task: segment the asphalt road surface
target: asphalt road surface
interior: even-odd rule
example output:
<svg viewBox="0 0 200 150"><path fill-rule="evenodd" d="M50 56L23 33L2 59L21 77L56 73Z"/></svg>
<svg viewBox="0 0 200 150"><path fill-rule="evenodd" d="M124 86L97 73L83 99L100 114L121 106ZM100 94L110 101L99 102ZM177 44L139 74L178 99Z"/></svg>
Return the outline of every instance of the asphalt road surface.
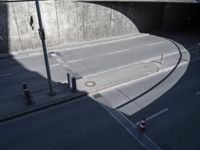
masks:
<svg viewBox="0 0 200 150"><path fill-rule="evenodd" d="M129 64L132 64L140 61L161 57L161 53L170 54L175 52L178 53L175 46L167 40L154 36L143 34L129 39L125 39L120 41L110 42L102 44L79 48L74 50L63 51L55 53L58 59L49 54L49 58L52 75L53 83L60 82L62 83L67 81L66 74L69 69L73 71L78 73L82 77L86 77L93 74ZM0 99L4 99L9 96L9 97L21 94L22 90L21 83L23 82L27 82L32 92L33 91L48 88L46 77L46 73L43 56L40 54L36 55L33 55L15 58L9 59L4 59L0 60L0 85L2 85L0 88Z"/></svg>
<svg viewBox="0 0 200 150"><path fill-rule="evenodd" d="M187 71L181 80L171 89L152 104L148 106L141 111L131 116L127 116L133 123L137 123L144 117L150 120L146 121L146 126L148 130L147 135L152 139L164 150L199 150L200 146L199 140L200 128L200 116L199 118L200 110L200 74L200 50L197 46L198 41L200 41L200 37L195 34L184 34L180 37L171 35L171 37L183 44L190 52L191 56L191 60Z"/></svg>
<svg viewBox="0 0 200 150"><path fill-rule="evenodd" d="M85 149L135 149L137 150L144 149L132 136L97 103L87 97L73 102L45 110L6 122L0 123L0 149L4 150L25 149ZM177 84L155 102L145 108L137 113L130 116L127 116L131 122L136 123L144 117L148 118L147 125L148 130L147 134L152 140L164 150L198 150L200 146L198 138L199 133L200 119L199 115L200 111L200 103L199 99L200 93L199 82L200 71L198 71L200 67L200 55L196 48L189 48L195 46L192 40L185 45L191 52L192 59L185 75ZM136 39L137 47L132 40L126 40L121 43L110 43L103 48L97 45L89 48L85 48L85 54L81 49L76 51L63 51L56 54L70 66L75 69L81 76L86 76L92 74L118 66L136 62L140 60L150 59L154 57L159 57L162 52L173 53L174 47L162 39L151 36L146 36ZM2 97L10 96L14 93L19 93L19 84L26 79L31 84L41 88L46 85L45 69L43 65L42 55L9 60L1 60L0 67L2 68L0 76L1 92ZM59 72L59 76L54 76L54 82L57 82L57 78L65 78L65 71L61 65L55 65L58 63L52 56L49 63L54 66L54 72ZM79 69L85 66L85 69L81 70ZM180 42L185 40L183 37ZM96 59L96 65L94 62Z"/></svg>

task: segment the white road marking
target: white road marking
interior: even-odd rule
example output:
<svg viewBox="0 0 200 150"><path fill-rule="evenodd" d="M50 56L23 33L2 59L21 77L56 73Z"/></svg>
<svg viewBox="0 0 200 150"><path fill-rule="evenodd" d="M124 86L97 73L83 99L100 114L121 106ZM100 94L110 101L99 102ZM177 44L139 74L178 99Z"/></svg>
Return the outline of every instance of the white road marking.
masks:
<svg viewBox="0 0 200 150"><path fill-rule="evenodd" d="M191 61L192 63L196 62L200 60L200 57L197 58Z"/></svg>
<svg viewBox="0 0 200 150"><path fill-rule="evenodd" d="M141 145L147 149L150 149L151 148L155 150L161 150L161 148L152 140L145 134L142 134L138 133L137 126L131 122L128 118L124 116L121 112L111 108L107 107L106 106L101 104L102 107L109 112L110 115L121 125L125 128L128 133L138 141ZM100 99L104 99L104 97L100 97Z"/></svg>
<svg viewBox="0 0 200 150"><path fill-rule="evenodd" d="M194 94L199 95L200 93L200 91L199 91Z"/></svg>
<svg viewBox="0 0 200 150"><path fill-rule="evenodd" d="M129 49L125 49L121 50L107 53L105 54L109 55L116 54L126 52L131 50Z"/></svg>
<svg viewBox="0 0 200 150"><path fill-rule="evenodd" d="M103 74L108 72L117 70L121 69L125 67L127 67L141 63L147 62L145 63L150 63L155 60L159 60L158 59L160 60L160 56L158 57L154 57L150 59L148 59L144 61L131 63L126 65L121 66L111 69L110 69L96 73L85 76L83 77L86 78L87 78ZM174 53L164 54L164 58L167 57L177 54L180 54L177 52L172 52ZM171 68L163 69L163 72L166 71L170 70L174 67L169 67Z"/></svg>
<svg viewBox="0 0 200 150"><path fill-rule="evenodd" d="M65 69L65 67L68 68L74 72L77 72L73 70L70 66L65 63L65 61L64 61L55 53L50 53L50 55L54 57L58 63L64 67Z"/></svg>
<svg viewBox="0 0 200 150"><path fill-rule="evenodd" d="M157 42L148 44L148 46L151 46L158 45L164 42L162 41Z"/></svg>
<svg viewBox="0 0 200 150"><path fill-rule="evenodd" d="M57 63L55 64L49 65L52 67L59 66L59 64Z"/></svg>
<svg viewBox="0 0 200 150"><path fill-rule="evenodd" d="M157 113L150 116L146 118L146 121L150 120L160 115L169 110L170 109L166 108ZM140 121L134 124L138 125L140 124Z"/></svg>
<svg viewBox="0 0 200 150"><path fill-rule="evenodd" d="M185 48L191 50L193 49L197 49L198 48L197 45L193 45L195 46L192 46L188 48Z"/></svg>
<svg viewBox="0 0 200 150"><path fill-rule="evenodd" d="M74 63L80 61L82 61L82 59L75 59L77 60L72 60L66 62L68 63Z"/></svg>
<svg viewBox="0 0 200 150"><path fill-rule="evenodd" d="M1 78L13 75L13 73L6 73L8 74L4 74L0 75L0 79Z"/></svg>
<svg viewBox="0 0 200 150"><path fill-rule="evenodd" d="M41 52L36 52L28 54L30 56L36 56L41 54Z"/></svg>

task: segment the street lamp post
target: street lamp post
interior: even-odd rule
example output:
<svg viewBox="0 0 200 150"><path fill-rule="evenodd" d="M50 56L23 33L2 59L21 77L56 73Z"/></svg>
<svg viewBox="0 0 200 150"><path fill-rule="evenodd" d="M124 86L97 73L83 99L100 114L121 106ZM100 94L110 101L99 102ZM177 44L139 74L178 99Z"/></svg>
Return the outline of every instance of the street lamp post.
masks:
<svg viewBox="0 0 200 150"><path fill-rule="evenodd" d="M45 63L47 75L49 88L49 95L52 96L56 94L53 92L52 85L51 75L50 70L48 58L46 45L45 38L45 33L42 22L40 9L39 2L38 0L35 0L36 9L38 18L39 28L39 34L42 44L43 51Z"/></svg>

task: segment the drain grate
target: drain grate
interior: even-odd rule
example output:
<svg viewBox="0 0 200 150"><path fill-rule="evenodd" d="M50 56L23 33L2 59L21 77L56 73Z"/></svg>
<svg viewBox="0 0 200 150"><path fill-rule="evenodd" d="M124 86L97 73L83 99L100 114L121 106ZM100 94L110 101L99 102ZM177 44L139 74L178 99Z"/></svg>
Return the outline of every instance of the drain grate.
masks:
<svg viewBox="0 0 200 150"><path fill-rule="evenodd" d="M102 95L98 93L96 94L94 94L93 97L96 98L102 97Z"/></svg>
<svg viewBox="0 0 200 150"><path fill-rule="evenodd" d="M92 87L96 85L97 84L93 81L89 81L85 82L85 85L88 87Z"/></svg>

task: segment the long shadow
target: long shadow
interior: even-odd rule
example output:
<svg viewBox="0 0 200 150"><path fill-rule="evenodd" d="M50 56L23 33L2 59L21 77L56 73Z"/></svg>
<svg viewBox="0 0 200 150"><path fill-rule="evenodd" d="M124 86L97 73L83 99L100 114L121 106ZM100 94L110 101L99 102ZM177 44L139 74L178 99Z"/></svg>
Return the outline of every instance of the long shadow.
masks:
<svg viewBox="0 0 200 150"><path fill-rule="evenodd" d="M10 54L9 55L10 50L9 41L9 25L10 21L8 21L9 14L8 13L8 3L12 3L15 1L0 1L0 70L0 109L0 117L1 119L7 116L12 116L13 110L19 108L19 112L16 111L15 113L20 114L20 111L25 112L29 109L30 105L26 107L26 101L24 97L23 92L22 83L27 83L29 89L34 98L35 93L42 93L39 95L44 95L44 98L53 100L54 99L53 95L52 97L48 96L48 81L44 74L36 71L30 71L35 69L30 68L36 64L34 62L41 62L39 64L43 70L42 72L46 72L45 67L44 60L43 56L39 57L32 58L30 59L25 57L25 62L29 63L29 69L23 65L26 65L22 63L17 59ZM62 98L62 92L67 93L73 97L73 94L67 84L67 75L66 77L66 83L57 82L53 81L52 82L53 89L56 93L55 100L60 94ZM75 94L80 92L80 95L86 95L87 93L83 91L77 91ZM45 100L43 100L43 109L45 105L45 101L50 105L51 101ZM33 107L39 107L40 101L37 106L37 101L35 106L34 104ZM23 2L22 0L17 2ZM7 55L1 55L5 53ZM24 111L22 107L25 107ZM60 97L56 99L61 99ZM63 102L66 100L64 98Z"/></svg>

